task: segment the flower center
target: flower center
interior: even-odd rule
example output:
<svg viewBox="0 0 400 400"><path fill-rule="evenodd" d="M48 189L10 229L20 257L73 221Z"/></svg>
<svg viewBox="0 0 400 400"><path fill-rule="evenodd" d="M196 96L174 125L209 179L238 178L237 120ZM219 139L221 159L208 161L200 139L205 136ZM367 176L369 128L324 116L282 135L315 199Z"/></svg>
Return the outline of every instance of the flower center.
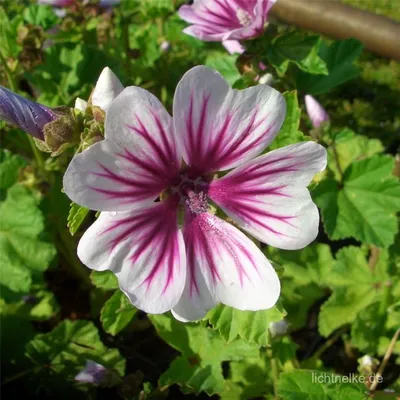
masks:
<svg viewBox="0 0 400 400"><path fill-rule="evenodd" d="M185 201L187 205L191 212L197 215L208 211L208 199L206 194L202 191L201 191L197 193L193 191L189 191Z"/></svg>
<svg viewBox="0 0 400 400"><path fill-rule="evenodd" d="M210 181L210 177L198 175L197 173L192 173L186 170L181 172L176 178L169 188L165 192L161 193L160 198L162 200L170 196L174 196L181 206L186 207L192 213L197 215L209 211L209 200L207 194L207 188Z"/></svg>
<svg viewBox="0 0 400 400"><path fill-rule="evenodd" d="M250 14L246 11L240 8L239 8L236 13L236 15L241 25L245 27L250 26L252 23L252 18Z"/></svg>

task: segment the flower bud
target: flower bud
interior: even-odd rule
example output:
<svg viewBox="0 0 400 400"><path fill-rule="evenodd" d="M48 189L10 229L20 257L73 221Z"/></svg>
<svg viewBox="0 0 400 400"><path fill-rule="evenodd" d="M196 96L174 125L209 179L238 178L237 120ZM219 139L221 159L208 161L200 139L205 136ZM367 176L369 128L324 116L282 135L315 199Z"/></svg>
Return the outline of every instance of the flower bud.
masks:
<svg viewBox="0 0 400 400"><path fill-rule="evenodd" d="M168 52L171 48L171 43L165 40L160 44L160 50L163 52Z"/></svg>
<svg viewBox="0 0 400 400"><path fill-rule="evenodd" d="M110 68L106 67L101 73L96 83L96 85L91 95L89 102L94 105L99 107L106 112L114 99L122 92L124 88L120 81Z"/></svg>
<svg viewBox="0 0 400 400"><path fill-rule="evenodd" d="M314 97L310 95L306 95L305 98L306 109L311 121L314 128L319 128L322 123L328 121L329 121L329 116L325 109L322 106Z"/></svg>
<svg viewBox="0 0 400 400"><path fill-rule="evenodd" d="M51 109L45 106L27 99L1 86L0 87L0 119L18 127L22 130L40 140L44 140L44 128L46 124L55 120L57 116Z"/></svg>
<svg viewBox="0 0 400 400"><path fill-rule="evenodd" d="M277 322L271 322L269 326L269 329L272 337L280 336L284 336L287 332L289 326L288 322L284 319L281 320Z"/></svg>
<svg viewBox="0 0 400 400"><path fill-rule="evenodd" d="M79 382L85 383L89 383L102 386L112 386L119 382L120 380L119 376L114 371L107 368L102 365L91 360L87 360L85 368L80 372L76 375L74 379Z"/></svg>

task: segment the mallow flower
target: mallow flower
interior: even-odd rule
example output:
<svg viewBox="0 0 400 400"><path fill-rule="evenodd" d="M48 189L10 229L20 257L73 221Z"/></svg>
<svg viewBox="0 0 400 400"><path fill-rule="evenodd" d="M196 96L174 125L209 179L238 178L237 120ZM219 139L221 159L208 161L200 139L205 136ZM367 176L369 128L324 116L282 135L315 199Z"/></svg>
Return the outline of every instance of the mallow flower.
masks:
<svg viewBox="0 0 400 400"><path fill-rule="evenodd" d="M325 122L329 121L329 116L325 109L322 106L314 97L310 95L306 95L305 97L305 101L306 109L308 115L314 128L319 128L322 123Z"/></svg>
<svg viewBox="0 0 400 400"><path fill-rule="evenodd" d="M179 15L182 19L191 24L189 27L185 28L183 32L204 41L219 41L223 42L228 51L232 53L240 53L245 50L238 41L249 39L259 36L263 33L264 26L267 21L269 10L274 5L277 0L194 0L193 5L182 5L179 10Z"/></svg>
<svg viewBox="0 0 400 400"><path fill-rule="evenodd" d="M44 140L44 128L46 124L53 121L58 117L54 111L47 107L39 103L34 102L23 97L0 85L0 120L3 120L17 127L40 140Z"/></svg>
<svg viewBox="0 0 400 400"><path fill-rule="evenodd" d="M314 240L318 232L319 214L307 188L314 174L326 167L326 150L314 142L298 143L258 156L278 133L285 116L285 101L281 94L270 86L260 85L239 91L232 89L218 72L199 65L186 73L176 88L172 118L157 98L145 90L137 87L127 87L112 103L106 115L105 138L73 158L64 177L64 191L76 203L102 213L84 234L78 245L78 256L87 267L100 271L111 270L118 278L120 288L135 306L149 313L163 313L170 310L177 319L187 321L200 319L218 302L243 310L256 310L271 308L279 297L280 283L274 268L248 234L267 244L284 249L300 249Z"/></svg>

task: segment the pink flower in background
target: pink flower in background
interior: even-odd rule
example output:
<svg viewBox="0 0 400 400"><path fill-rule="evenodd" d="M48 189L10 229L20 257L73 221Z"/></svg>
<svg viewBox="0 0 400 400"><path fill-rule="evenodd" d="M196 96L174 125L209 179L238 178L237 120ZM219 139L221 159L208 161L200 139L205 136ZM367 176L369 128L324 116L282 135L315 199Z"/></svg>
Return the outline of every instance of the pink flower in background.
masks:
<svg viewBox="0 0 400 400"><path fill-rule="evenodd" d="M38 0L38 2L39 4L50 5L50 6L63 8L64 7L69 7L73 5L78 0Z"/></svg>
<svg viewBox="0 0 400 400"><path fill-rule="evenodd" d="M314 128L318 128L323 122L329 121L329 116L325 109L322 106L314 97L310 95L306 95L305 98L306 110L311 120L312 124Z"/></svg>
<svg viewBox="0 0 400 400"><path fill-rule="evenodd" d="M183 5L179 10L180 17L191 25L184 30L184 32L205 41L246 40L261 35L268 17L268 12L277 0L194 0L193 5Z"/></svg>
<svg viewBox="0 0 400 400"><path fill-rule="evenodd" d="M156 97L139 87L127 87L112 103L106 116L105 139L74 157L64 177L64 190L74 202L91 209L101 211L101 215L82 237L78 247L78 256L89 268L101 271L110 270L116 274L121 289L135 306L149 313L163 313L171 309L175 317L183 321L201 319L216 303L221 303L243 310L258 310L272 307L280 295L280 282L272 266L252 240L236 227L215 215L210 201L220 207L238 227L265 243L284 249L300 249L314 240L318 232L319 216L307 188L314 174L326 167L326 150L314 142L298 143L257 157L278 133L285 116L285 103L281 94L271 87L260 85L242 91L232 90L218 72L199 66L186 73L176 89L172 118ZM215 172L231 170L219 180Z"/></svg>

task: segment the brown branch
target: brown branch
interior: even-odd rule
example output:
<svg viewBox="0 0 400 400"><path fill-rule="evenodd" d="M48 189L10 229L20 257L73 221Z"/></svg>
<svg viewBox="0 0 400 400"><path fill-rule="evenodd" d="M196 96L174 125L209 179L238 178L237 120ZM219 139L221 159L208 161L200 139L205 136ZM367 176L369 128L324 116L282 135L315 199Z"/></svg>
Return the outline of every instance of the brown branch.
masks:
<svg viewBox="0 0 400 400"><path fill-rule="evenodd" d="M394 21L389 18L375 14L343 4L336 0L280 0L271 8L271 15L282 21L323 34L335 39L340 39L355 38L362 42L366 48L376 53L396 60L400 60L400 48L399 44L400 30L400 23Z"/></svg>

